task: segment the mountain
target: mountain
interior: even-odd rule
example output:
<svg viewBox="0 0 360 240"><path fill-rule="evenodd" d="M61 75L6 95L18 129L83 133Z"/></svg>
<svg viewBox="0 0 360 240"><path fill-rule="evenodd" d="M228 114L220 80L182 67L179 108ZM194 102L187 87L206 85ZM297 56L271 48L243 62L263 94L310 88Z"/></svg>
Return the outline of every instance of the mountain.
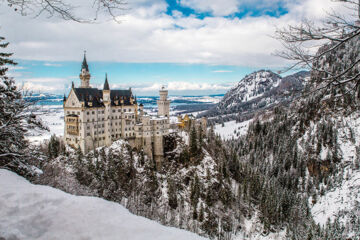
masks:
<svg viewBox="0 0 360 240"><path fill-rule="evenodd" d="M221 101L216 106L205 113L203 115L210 117L214 117L225 114L228 115L238 116L250 118L259 110L270 109L279 104L286 104L292 101L296 97L298 96L303 89L305 80L310 76L309 72L303 71L284 77L284 78L277 74L269 70L260 70L244 77L240 82L227 92Z"/></svg>

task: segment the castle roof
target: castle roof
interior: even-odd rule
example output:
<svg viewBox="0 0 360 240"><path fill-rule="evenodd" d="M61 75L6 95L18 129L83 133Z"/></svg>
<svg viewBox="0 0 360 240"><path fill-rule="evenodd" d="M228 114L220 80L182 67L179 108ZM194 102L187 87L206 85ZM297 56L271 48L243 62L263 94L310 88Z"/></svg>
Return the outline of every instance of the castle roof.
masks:
<svg viewBox="0 0 360 240"><path fill-rule="evenodd" d="M74 88L74 91L79 101L81 101L85 102L85 106L86 108L97 107L104 107L103 100L103 91L96 88ZM132 105L130 101L131 97L132 99L132 94L131 90L110 90L111 107L112 106L116 106L121 105L121 100L123 100L123 105ZM118 101L118 104L115 102ZM134 103L136 103L135 100ZM91 103L93 104L88 104Z"/></svg>
<svg viewBox="0 0 360 240"><path fill-rule="evenodd" d="M86 59L86 52L84 52L84 56L82 64L82 68L80 69L85 69L88 73L89 70L88 65Z"/></svg>
<svg viewBox="0 0 360 240"><path fill-rule="evenodd" d="M105 81L104 85L103 90L110 90L108 81L107 77L107 73L106 75Z"/></svg>

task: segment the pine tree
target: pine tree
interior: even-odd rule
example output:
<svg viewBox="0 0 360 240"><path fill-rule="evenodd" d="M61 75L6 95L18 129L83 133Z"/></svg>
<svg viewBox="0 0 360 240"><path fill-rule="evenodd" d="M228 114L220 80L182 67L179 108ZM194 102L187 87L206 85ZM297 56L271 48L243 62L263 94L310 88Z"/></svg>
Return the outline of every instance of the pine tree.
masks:
<svg viewBox="0 0 360 240"><path fill-rule="evenodd" d="M192 157L193 157L197 156L198 152L197 138L197 134L194 125L191 131L190 138L190 153Z"/></svg>
<svg viewBox="0 0 360 240"><path fill-rule="evenodd" d="M24 124L25 116L24 111L26 107L26 104L22 97L21 93L16 88L14 80L6 75L9 65L13 66L17 64L12 60L8 58L12 57L12 53L6 53L0 50L0 168L5 168L17 172L18 174L25 175L29 174L31 170L29 167L28 162L30 158L30 154L26 150L28 146L28 143L25 139L24 135L26 131ZM9 43L4 43L4 38L0 36L0 49L5 49Z"/></svg>
<svg viewBox="0 0 360 240"><path fill-rule="evenodd" d="M176 209L178 206L177 197L177 193L175 184L172 179L168 179L168 197L169 195L168 202L169 206L173 209Z"/></svg>
<svg viewBox="0 0 360 240"><path fill-rule="evenodd" d="M60 142L56 137L55 135L52 135L49 141L48 148L48 154L50 158L55 158L59 155L60 149Z"/></svg>

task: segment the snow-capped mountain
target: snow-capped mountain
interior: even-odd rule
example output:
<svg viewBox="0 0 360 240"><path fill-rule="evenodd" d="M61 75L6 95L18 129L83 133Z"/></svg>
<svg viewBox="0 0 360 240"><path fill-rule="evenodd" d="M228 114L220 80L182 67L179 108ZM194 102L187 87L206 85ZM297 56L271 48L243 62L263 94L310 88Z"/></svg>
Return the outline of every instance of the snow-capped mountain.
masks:
<svg viewBox="0 0 360 240"><path fill-rule="evenodd" d="M208 116L217 116L226 114L245 115L251 115L258 110L269 109L280 103L289 103L293 99L299 95L303 88L305 80L309 77L309 73L305 71L300 72L283 78L279 75L269 70L261 70L245 76L242 80L226 93L224 97L216 106L216 107L210 110L205 114Z"/></svg>
<svg viewBox="0 0 360 240"><path fill-rule="evenodd" d="M281 81L281 76L278 75L270 71L261 70L248 75L242 79L238 84L228 91L222 100L218 105L218 108L230 109L240 103L247 102L264 96L264 94L270 91L279 85Z"/></svg>

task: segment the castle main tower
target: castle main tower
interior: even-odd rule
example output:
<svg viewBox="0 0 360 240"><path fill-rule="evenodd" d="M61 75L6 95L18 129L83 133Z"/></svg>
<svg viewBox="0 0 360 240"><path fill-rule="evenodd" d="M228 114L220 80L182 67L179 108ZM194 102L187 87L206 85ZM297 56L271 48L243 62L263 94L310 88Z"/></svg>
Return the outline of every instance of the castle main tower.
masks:
<svg viewBox="0 0 360 240"><path fill-rule="evenodd" d="M88 65L86 59L86 52L84 52L84 58L82 64L82 66L80 76L79 76L81 80L81 84L80 88L90 88L90 80L91 74L90 76Z"/></svg>
<svg viewBox="0 0 360 240"><path fill-rule="evenodd" d="M169 117L170 101L171 100L167 100L168 92L168 90L164 87L166 86L162 86L162 87L159 91L160 96L160 100L157 101L158 107L158 116L162 116Z"/></svg>

